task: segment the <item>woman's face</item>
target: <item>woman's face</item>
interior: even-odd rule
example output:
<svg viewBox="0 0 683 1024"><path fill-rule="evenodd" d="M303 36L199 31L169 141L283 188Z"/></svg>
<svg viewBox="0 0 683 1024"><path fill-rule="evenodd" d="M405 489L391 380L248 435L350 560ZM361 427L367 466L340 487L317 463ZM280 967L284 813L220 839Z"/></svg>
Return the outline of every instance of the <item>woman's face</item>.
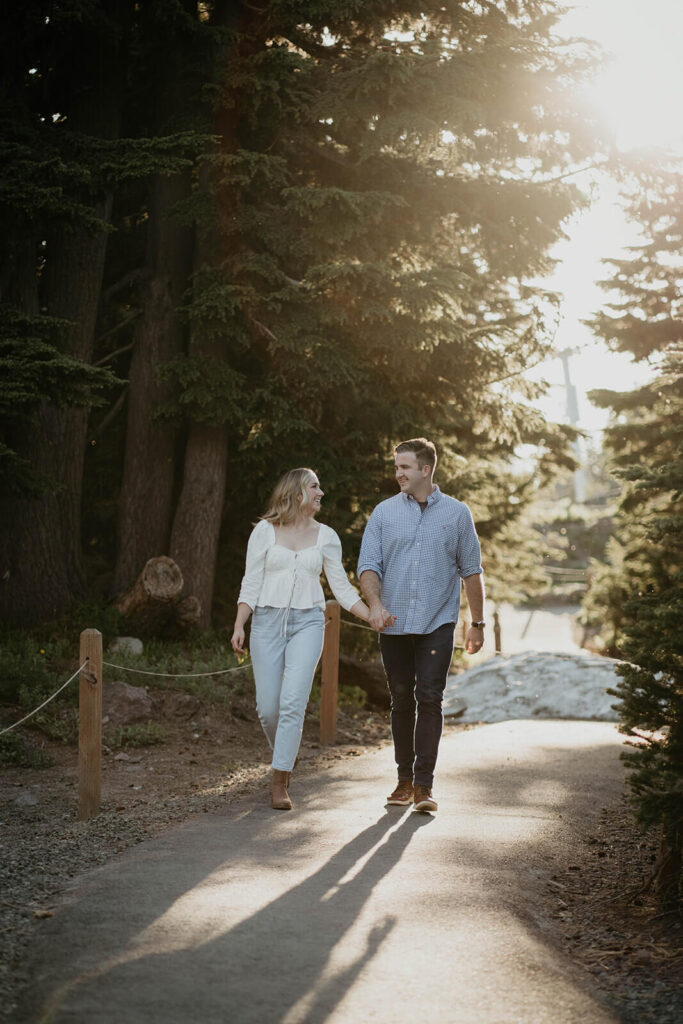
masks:
<svg viewBox="0 0 683 1024"><path fill-rule="evenodd" d="M324 494L321 488L317 476L312 476L305 486L307 502L303 509L304 513L315 517L321 506L321 500Z"/></svg>

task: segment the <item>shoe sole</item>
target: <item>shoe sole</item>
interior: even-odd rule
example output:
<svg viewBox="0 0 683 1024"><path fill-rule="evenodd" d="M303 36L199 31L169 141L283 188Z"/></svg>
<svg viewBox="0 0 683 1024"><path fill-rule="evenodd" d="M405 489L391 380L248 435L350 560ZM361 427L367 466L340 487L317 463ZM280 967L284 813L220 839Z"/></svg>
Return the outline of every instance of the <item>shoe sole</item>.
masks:
<svg viewBox="0 0 683 1024"><path fill-rule="evenodd" d="M408 806L412 804L412 798L404 799L395 799L387 798L386 805L393 806Z"/></svg>
<svg viewBox="0 0 683 1024"><path fill-rule="evenodd" d="M438 805L436 803L429 801L422 801L419 803L414 805L414 810L418 812L427 812L436 813L438 809Z"/></svg>

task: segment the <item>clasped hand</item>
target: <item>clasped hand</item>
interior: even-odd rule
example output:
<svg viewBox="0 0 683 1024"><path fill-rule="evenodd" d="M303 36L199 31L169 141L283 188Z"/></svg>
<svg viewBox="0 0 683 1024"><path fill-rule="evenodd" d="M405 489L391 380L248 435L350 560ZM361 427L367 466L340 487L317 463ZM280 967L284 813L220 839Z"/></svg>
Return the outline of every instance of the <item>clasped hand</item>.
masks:
<svg viewBox="0 0 683 1024"><path fill-rule="evenodd" d="M387 626L393 626L396 620L396 616L391 614L385 607L381 605L372 608L370 611L369 622L370 626L378 632L382 632Z"/></svg>

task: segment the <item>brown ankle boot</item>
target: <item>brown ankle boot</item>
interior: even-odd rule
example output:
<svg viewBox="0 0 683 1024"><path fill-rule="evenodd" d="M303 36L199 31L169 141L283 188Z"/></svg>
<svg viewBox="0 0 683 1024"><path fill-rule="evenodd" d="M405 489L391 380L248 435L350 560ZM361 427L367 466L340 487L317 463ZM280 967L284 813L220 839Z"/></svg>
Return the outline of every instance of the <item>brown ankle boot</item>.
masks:
<svg viewBox="0 0 683 1024"><path fill-rule="evenodd" d="M273 809L286 810L292 809L292 804L287 791L287 786L289 773L278 770L273 770L271 785L271 806Z"/></svg>

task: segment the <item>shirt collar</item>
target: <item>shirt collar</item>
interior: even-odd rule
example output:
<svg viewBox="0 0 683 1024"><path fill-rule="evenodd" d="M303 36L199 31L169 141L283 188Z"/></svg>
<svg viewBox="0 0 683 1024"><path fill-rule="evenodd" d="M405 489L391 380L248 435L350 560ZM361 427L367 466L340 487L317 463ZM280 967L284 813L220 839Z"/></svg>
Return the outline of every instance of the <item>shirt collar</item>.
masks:
<svg viewBox="0 0 683 1024"><path fill-rule="evenodd" d="M431 505L440 499L442 493L438 485L435 485L435 488L428 497L427 504ZM416 499L411 495L401 493L401 497L406 501L412 501L417 503Z"/></svg>

